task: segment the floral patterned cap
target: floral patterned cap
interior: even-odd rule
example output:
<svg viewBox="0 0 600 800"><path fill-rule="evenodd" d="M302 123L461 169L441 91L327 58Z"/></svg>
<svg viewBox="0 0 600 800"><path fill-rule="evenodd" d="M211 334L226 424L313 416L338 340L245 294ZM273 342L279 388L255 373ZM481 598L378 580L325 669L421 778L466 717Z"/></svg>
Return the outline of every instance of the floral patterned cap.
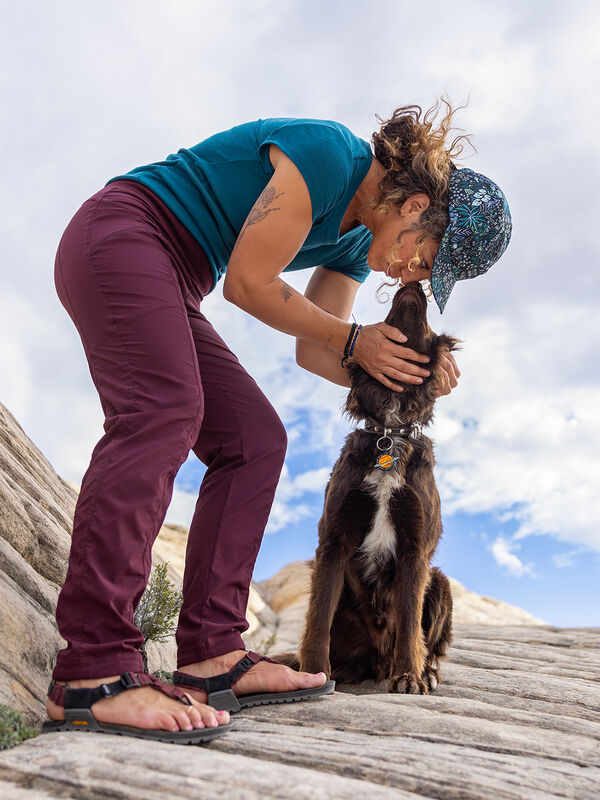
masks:
<svg viewBox="0 0 600 800"><path fill-rule="evenodd" d="M511 215L505 196L499 187L487 177L468 168L457 168L452 164L449 187L449 223L442 238L432 267L431 288L438 307L442 313L456 281L473 278L486 272L502 255L509 243L512 229Z"/></svg>

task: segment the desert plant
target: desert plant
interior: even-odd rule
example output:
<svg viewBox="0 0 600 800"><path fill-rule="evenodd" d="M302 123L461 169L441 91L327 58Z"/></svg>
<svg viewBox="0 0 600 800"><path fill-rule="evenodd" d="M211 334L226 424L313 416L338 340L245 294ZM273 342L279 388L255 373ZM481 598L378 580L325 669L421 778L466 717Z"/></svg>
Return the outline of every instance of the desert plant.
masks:
<svg viewBox="0 0 600 800"><path fill-rule="evenodd" d="M32 728L26 724L21 714L5 705L0 704L0 750L8 749L15 746L25 740L37 736L37 732Z"/></svg>
<svg viewBox="0 0 600 800"><path fill-rule="evenodd" d="M147 644L152 641L163 641L173 634L175 630L175 621L179 613L182 603L182 592L176 589L174 585L167 576L168 563L163 563L155 566L145 591L134 615L134 623L144 636L144 642L140 650L143 660L144 668L147 672Z"/></svg>
<svg viewBox="0 0 600 800"><path fill-rule="evenodd" d="M275 643L277 638L275 630L267 637L263 638L263 639L258 646L258 652L266 655Z"/></svg>

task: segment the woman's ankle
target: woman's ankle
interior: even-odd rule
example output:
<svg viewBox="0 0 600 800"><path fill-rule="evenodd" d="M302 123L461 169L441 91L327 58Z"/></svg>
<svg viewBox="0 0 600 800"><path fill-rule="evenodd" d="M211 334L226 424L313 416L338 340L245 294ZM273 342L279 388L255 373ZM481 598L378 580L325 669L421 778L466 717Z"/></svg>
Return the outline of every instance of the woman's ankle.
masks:
<svg viewBox="0 0 600 800"><path fill-rule="evenodd" d="M239 649L213 657L184 665L178 668L182 672L189 672L200 677L208 677L226 672L238 661L242 658L247 651Z"/></svg>

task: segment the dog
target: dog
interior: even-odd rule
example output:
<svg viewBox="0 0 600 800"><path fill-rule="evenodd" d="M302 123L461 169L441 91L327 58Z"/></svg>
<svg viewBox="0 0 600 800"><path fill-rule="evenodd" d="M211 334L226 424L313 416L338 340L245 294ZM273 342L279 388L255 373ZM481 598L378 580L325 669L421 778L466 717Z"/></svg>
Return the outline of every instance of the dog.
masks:
<svg viewBox="0 0 600 800"><path fill-rule="evenodd" d="M410 282L396 292L386 322L407 335L406 346L429 356L429 376L420 385L407 384L401 393L387 388L354 362L346 364L351 383L345 406L347 415L357 423L365 420L365 427L349 433L327 484L312 575L310 599L305 628L298 653L273 657L301 671L321 672L341 683L357 683L365 679L387 680L389 692L427 694L440 683L439 664L452 640L452 597L448 578L430 563L442 533L440 501L433 474L434 458L432 442L420 430L432 421L437 382L445 377L439 360L443 351L457 350L458 340L444 334L436 336L427 323L427 300L419 282Z"/></svg>

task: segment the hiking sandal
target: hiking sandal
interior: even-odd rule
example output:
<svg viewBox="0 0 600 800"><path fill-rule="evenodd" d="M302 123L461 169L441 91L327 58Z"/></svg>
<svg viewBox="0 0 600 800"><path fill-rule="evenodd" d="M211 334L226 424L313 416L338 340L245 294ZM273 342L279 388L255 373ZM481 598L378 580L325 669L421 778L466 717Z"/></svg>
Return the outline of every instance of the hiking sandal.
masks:
<svg viewBox="0 0 600 800"><path fill-rule="evenodd" d="M268 692L236 696L231 687L255 664L262 660L274 663L281 663L252 651L248 651L228 672L219 675L206 678L199 678L176 670L173 675L173 681L175 685L188 687L202 690L207 693L207 703L218 710L224 710L235 713L245 708L268 704L291 702L314 698L333 693L335 686L335 681L329 680L319 687L282 692Z"/></svg>
<svg viewBox="0 0 600 800"><path fill-rule="evenodd" d="M185 692L161 681L148 673L137 673L127 672L120 675L119 680L93 688L83 688L75 689L63 686L51 681L48 691L48 697L56 704L64 707L65 720L47 720L42 727L42 733L70 731L103 733L130 736L164 742L184 744L198 744L222 735L231 728L231 723L214 728L203 728L190 731L169 731L157 729L148 729L119 724L102 722L96 719L91 710L91 706L100 699L115 696L127 690L148 686L156 689L186 705L193 705Z"/></svg>

